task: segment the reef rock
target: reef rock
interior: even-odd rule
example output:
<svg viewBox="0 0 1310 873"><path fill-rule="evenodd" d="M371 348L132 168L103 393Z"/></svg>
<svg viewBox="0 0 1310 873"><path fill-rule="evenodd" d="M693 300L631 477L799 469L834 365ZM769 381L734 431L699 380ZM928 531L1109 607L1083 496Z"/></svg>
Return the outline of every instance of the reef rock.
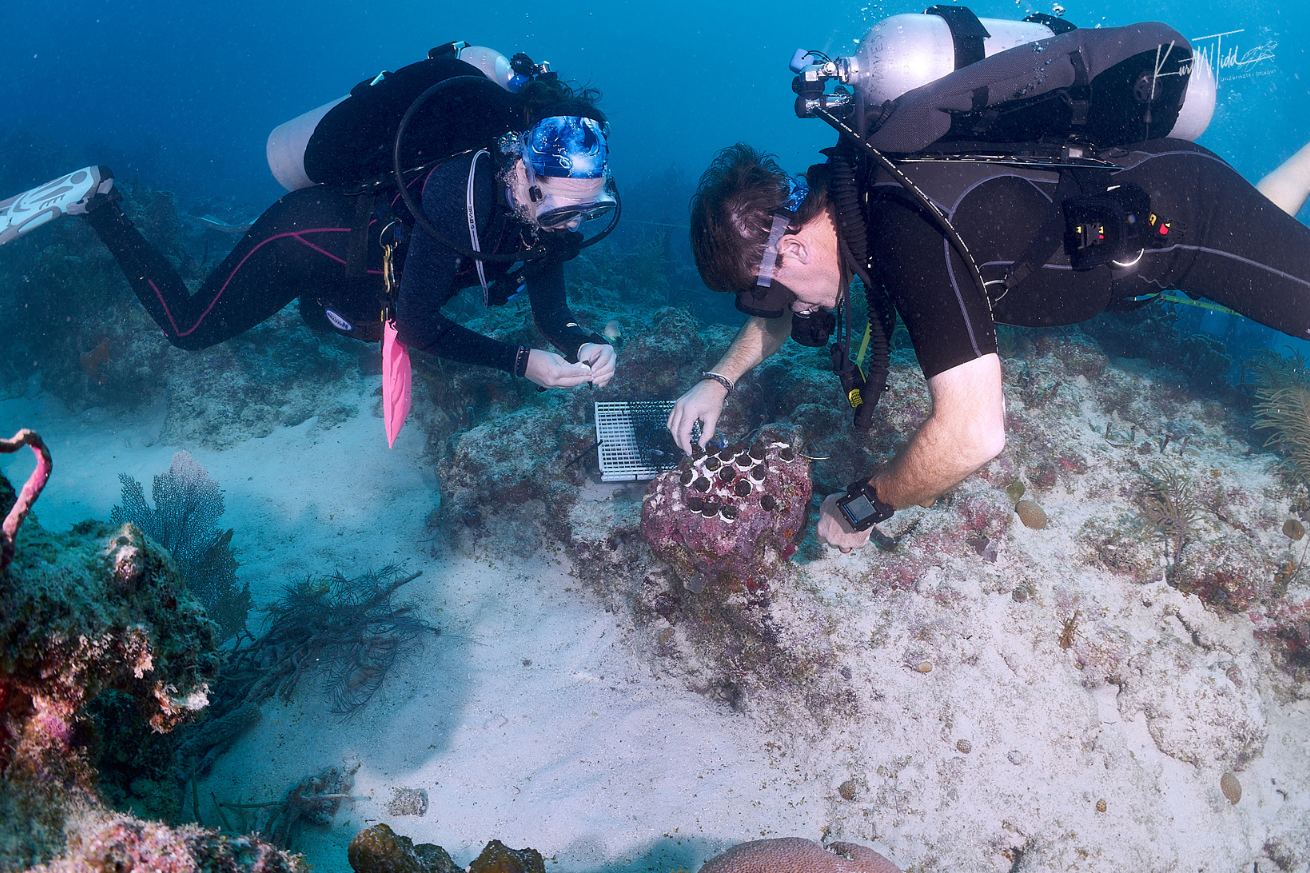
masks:
<svg viewBox="0 0 1310 873"><path fill-rule="evenodd" d="M688 588L699 592L709 580L733 588L756 588L760 578L768 579L795 550L794 539L802 529L812 492L808 461L787 444L775 441L767 445L735 443L711 454L699 448L676 468L652 480L642 505L641 532L655 554L674 568Z"/></svg>
<svg viewBox="0 0 1310 873"><path fill-rule="evenodd" d="M91 753L98 740L86 707L103 692L116 691L118 718L138 719L158 732L168 731L207 706L209 680L218 668L216 628L184 586L169 555L130 524L113 527L89 520L62 534L51 534L29 518L0 589L0 871L220 870L278 873L300 869L295 858L253 837L234 837L191 826L174 829L107 810L96 788L98 778ZM0 475L0 513L13 492Z"/></svg>
<svg viewBox="0 0 1310 873"><path fill-rule="evenodd" d="M223 871L227 873L308 873L308 866L297 856L292 856L254 837L222 834L192 825L171 828L159 823L142 821L129 816L108 813L93 807L83 811L68 824L68 849L61 858L34 869L30 873L124 873L128 871Z"/></svg>
<svg viewBox="0 0 1310 873"><path fill-rule="evenodd" d="M1223 536L1190 541L1185 546L1168 581L1180 590L1198 597L1213 608L1242 613L1272 594L1274 569L1267 565L1262 552L1246 534L1230 533Z"/></svg>
<svg viewBox="0 0 1310 873"><path fill-rule="evenodd" d="M362 831L353 838L348 848L348 861L351 869L359 873L456 873L459 869L442 847L431 844L422 844L415 846L410 838L397 834L387 824L378 824Z"/></svg>
<svg viewBox="0 0 1310 873"><path fill-rule="evenodd" d="M442 847L432 844L414 844L410 838L397 834L387 824L379 824L360 832L351 842L348 851L348 862L355 873L457 873L461 870ZM544 859L535 849L527 848L519 850L511 849L498 840L491 840L468 868L468 873L544 873Z"/></svg>
<svg viewBox="0 0 1310 873"><path fill-rule="evenodd" d="M66 784L89 784L82 707L104 690L113 689L134 700L139 716L158 731L167 731L207 706L208 681L217 671L216 628L182 583L169 556L130 523L116 529L88 521L65 535L52 535L29 523L0 595L0 700L4 701L3 722L0 726L0 775L19 775Z"/></svg>

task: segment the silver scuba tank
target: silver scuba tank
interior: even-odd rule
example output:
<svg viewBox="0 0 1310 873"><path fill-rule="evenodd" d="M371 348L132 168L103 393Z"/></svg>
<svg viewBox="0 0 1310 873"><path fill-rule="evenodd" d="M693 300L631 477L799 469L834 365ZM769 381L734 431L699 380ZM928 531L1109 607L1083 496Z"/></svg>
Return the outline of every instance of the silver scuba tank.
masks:
<svg viewBox="0 0 1310 873"><path fill-rule="evenodd" d="M876 107L909 91L945 76L955 70L956 49L951 29L946 19L936 14L897 14L877 23L869 30L849 59L848 84L861 93L867 106ZM980 22L990 35L983 42L985 57L1023 44L1052 37L1056 32L1040 23L982 18Z"/></svg>
<svg viewBox="0 0 1310 873"><path fill-rule="evenodd" d="M793 72L815 69L819 79L837 80L855 90L861 108L873 109L955 71L958 52L950 24L940 14L896 14L872 26L850 56L821 61L802 49L792 59ZM1217 85L1213 71L1203 55L1195 54L1181 111L1168 136L1191 140L1198 138L1210 123L1215 107ZM982 40L984 57L1056 35L1053 29L1040 22L978 18L988 35Z"/></svg>
<svg viewBox="0 0 1310 873"><path fill-rule="evenodd" d="M318 126L329 111L348 98L349 93L279 125L269 135L266 145L266 157L272 174L285 189L292 191L313 186L317 182L309 177L305 167L305 154L310 140ZM457 58L478 68L489 79L510 92L515 76L508 58L488 47L464 45L457 52ZM384 74L380 74L371 84L381 81Z"/></svg>

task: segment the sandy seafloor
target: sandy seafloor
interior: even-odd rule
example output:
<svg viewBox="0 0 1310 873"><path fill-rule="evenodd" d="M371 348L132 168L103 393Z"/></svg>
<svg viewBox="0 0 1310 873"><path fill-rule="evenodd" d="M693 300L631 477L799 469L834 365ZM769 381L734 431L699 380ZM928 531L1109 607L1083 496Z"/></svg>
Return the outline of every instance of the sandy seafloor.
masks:
<svg viewBox="0 0 1310 873"><path fill-rule="evenodd" d="M147 484L185 447L223 487L241 570L261 606L309 574L339 570L349 576L395 563L423 575L401 591L443 632L417 657L399 666L376 699L349 721L335 716L317 684L303 683L291 703L265 703L263 720L222 758L200 787L202 818L217 825L211 800L255 802L281 798L294 782L334 764L358 765L353 794L329 828L303 830L299 845L319 872L348 870L345 846L359 830L381 820L418 842L438 843L467 865L488 839L537 848L558 871L689 871L731 844L764 837L840 838L871 845L909 871L1265 871L1310 869L1310 707L1254 639L1248 616L1215 613L1161 581L1138 585L1079 560L1075 534L1098 503L1085 489L1054 489L1041 499L1052 521L1045 531L1013 525L995 562L944 560L906 590L871 592L881 553L829 554L801 566L793 585L826 610L859 715L815 729L785 716L785 705L734 709L690 690L641 644L631 616L606 607L557 551L522 554L522 537L489 535L471 553L452 550L426 528L440 488L417 433L408 432L388 451L376 406L376 379L366 379L356 401L365 413L325 430L313 420L219 451L156 443L162 420L109 418L96 410L74 415L37 390L0 402L0 424L36 428L54 453L55 475L35 509L42 525L58 531L84 518L106 519L120 497L119 472ZM1193 441L1187 457L1268 498L1262 509L1271 550L1287 510L1286 489L1271 469L1273 458L1211 433ZM1058 640L1061 624L1075 607L1083 610L1079 647L1115 644L1134 668L1124 684L1090 682ZM617 514L638 512L633 488L593 482L574 510L578 530L602 530ZM425 789L431 805L422 817L389 815L385 807L400 788ZM1220 777L1235 769L1243 790L1237 806L1221 794ZM15 482L31 468L26 456L8 456L0 464ZM1094 459L1100 437L1089 425L1076 431ZM1022 580L1034 593L1023 603L1009 593ZM1088 402L1085 415L1094 427L1107 419ZM1087 475L1088 486L1117 472L1107 467ZM933 509L899 513L893 528ZM1306 597L1304 580L1288 596Z"/></svg>

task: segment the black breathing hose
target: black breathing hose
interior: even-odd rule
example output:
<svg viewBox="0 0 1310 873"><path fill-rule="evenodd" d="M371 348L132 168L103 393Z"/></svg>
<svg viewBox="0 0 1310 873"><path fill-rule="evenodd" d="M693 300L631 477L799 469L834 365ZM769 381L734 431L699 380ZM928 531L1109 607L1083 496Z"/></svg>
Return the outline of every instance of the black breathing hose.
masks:
<svg viewBox="0 0 1310 873"><path fill-rule="evenodd" d="M483 83L493 88L500 87L481 76L456 76L438 82L421 93L410 105L402 117L398 127L393 147L393 173L401 198L413 216L415 223L439 243L463 256L486 262L513 262L530 260L545 257L547 252L544 246L537 245L525 250L507 254L496 254L476 252L469 247L449 239L437 230L427 218L421 207L413 198L406 186L401 159L401 150L405 132L411 120L422 106L437 93L454 85L483 87Z"/></svg>
<svg viewBox="0 0 1310 873"><path fill-rule="evenodd" d="M871 428L873 412L885 390L890 368L890 338L895 322L895 310L880 288L873 283L867 268L868 256L866 227L860 208L851 147L842 140L830 154L831 179L829 189L837 215L839 244L844 257L865 285L870 337L869 346L869 368L861 393L862 402L855 407L854 422L857 431L866 432ZM839 353L842 358L841 366L853 368L854 364L849 360L849 342ZM843 386L849 391L845 376L838 370L843 379ZM834 368L840 364L834 358Z"/></svg>
<svg viewBox="0 0 1310 873"><path fill-rule="evenodd" d="M820 108L813 113L822 118L844 138L852 143L870 157L918 201L961 256L967 267L974 284L991 311L985 283L978 267L961 236L937 205L925 194L890 160L851 127L828 111Z"/></svg>

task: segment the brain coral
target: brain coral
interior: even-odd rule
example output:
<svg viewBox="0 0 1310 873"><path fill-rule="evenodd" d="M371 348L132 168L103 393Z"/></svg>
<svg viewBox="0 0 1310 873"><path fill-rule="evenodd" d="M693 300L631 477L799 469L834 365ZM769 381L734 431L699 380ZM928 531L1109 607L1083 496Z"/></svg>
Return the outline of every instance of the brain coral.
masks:
<svg viewBox="0 0 1310 873"><path fill-rule="evenodd" d="M793 538L804 528L806 510L812 494L808 461L783 442L749 446L737 442L711 454L697 448L691 456L684 457L678 467L652 480L642 505L641 532L657 556L674 567L692 590L699 590L708 578L732 587L752 586L754 577L771 573L794 552Z"/></svg>

